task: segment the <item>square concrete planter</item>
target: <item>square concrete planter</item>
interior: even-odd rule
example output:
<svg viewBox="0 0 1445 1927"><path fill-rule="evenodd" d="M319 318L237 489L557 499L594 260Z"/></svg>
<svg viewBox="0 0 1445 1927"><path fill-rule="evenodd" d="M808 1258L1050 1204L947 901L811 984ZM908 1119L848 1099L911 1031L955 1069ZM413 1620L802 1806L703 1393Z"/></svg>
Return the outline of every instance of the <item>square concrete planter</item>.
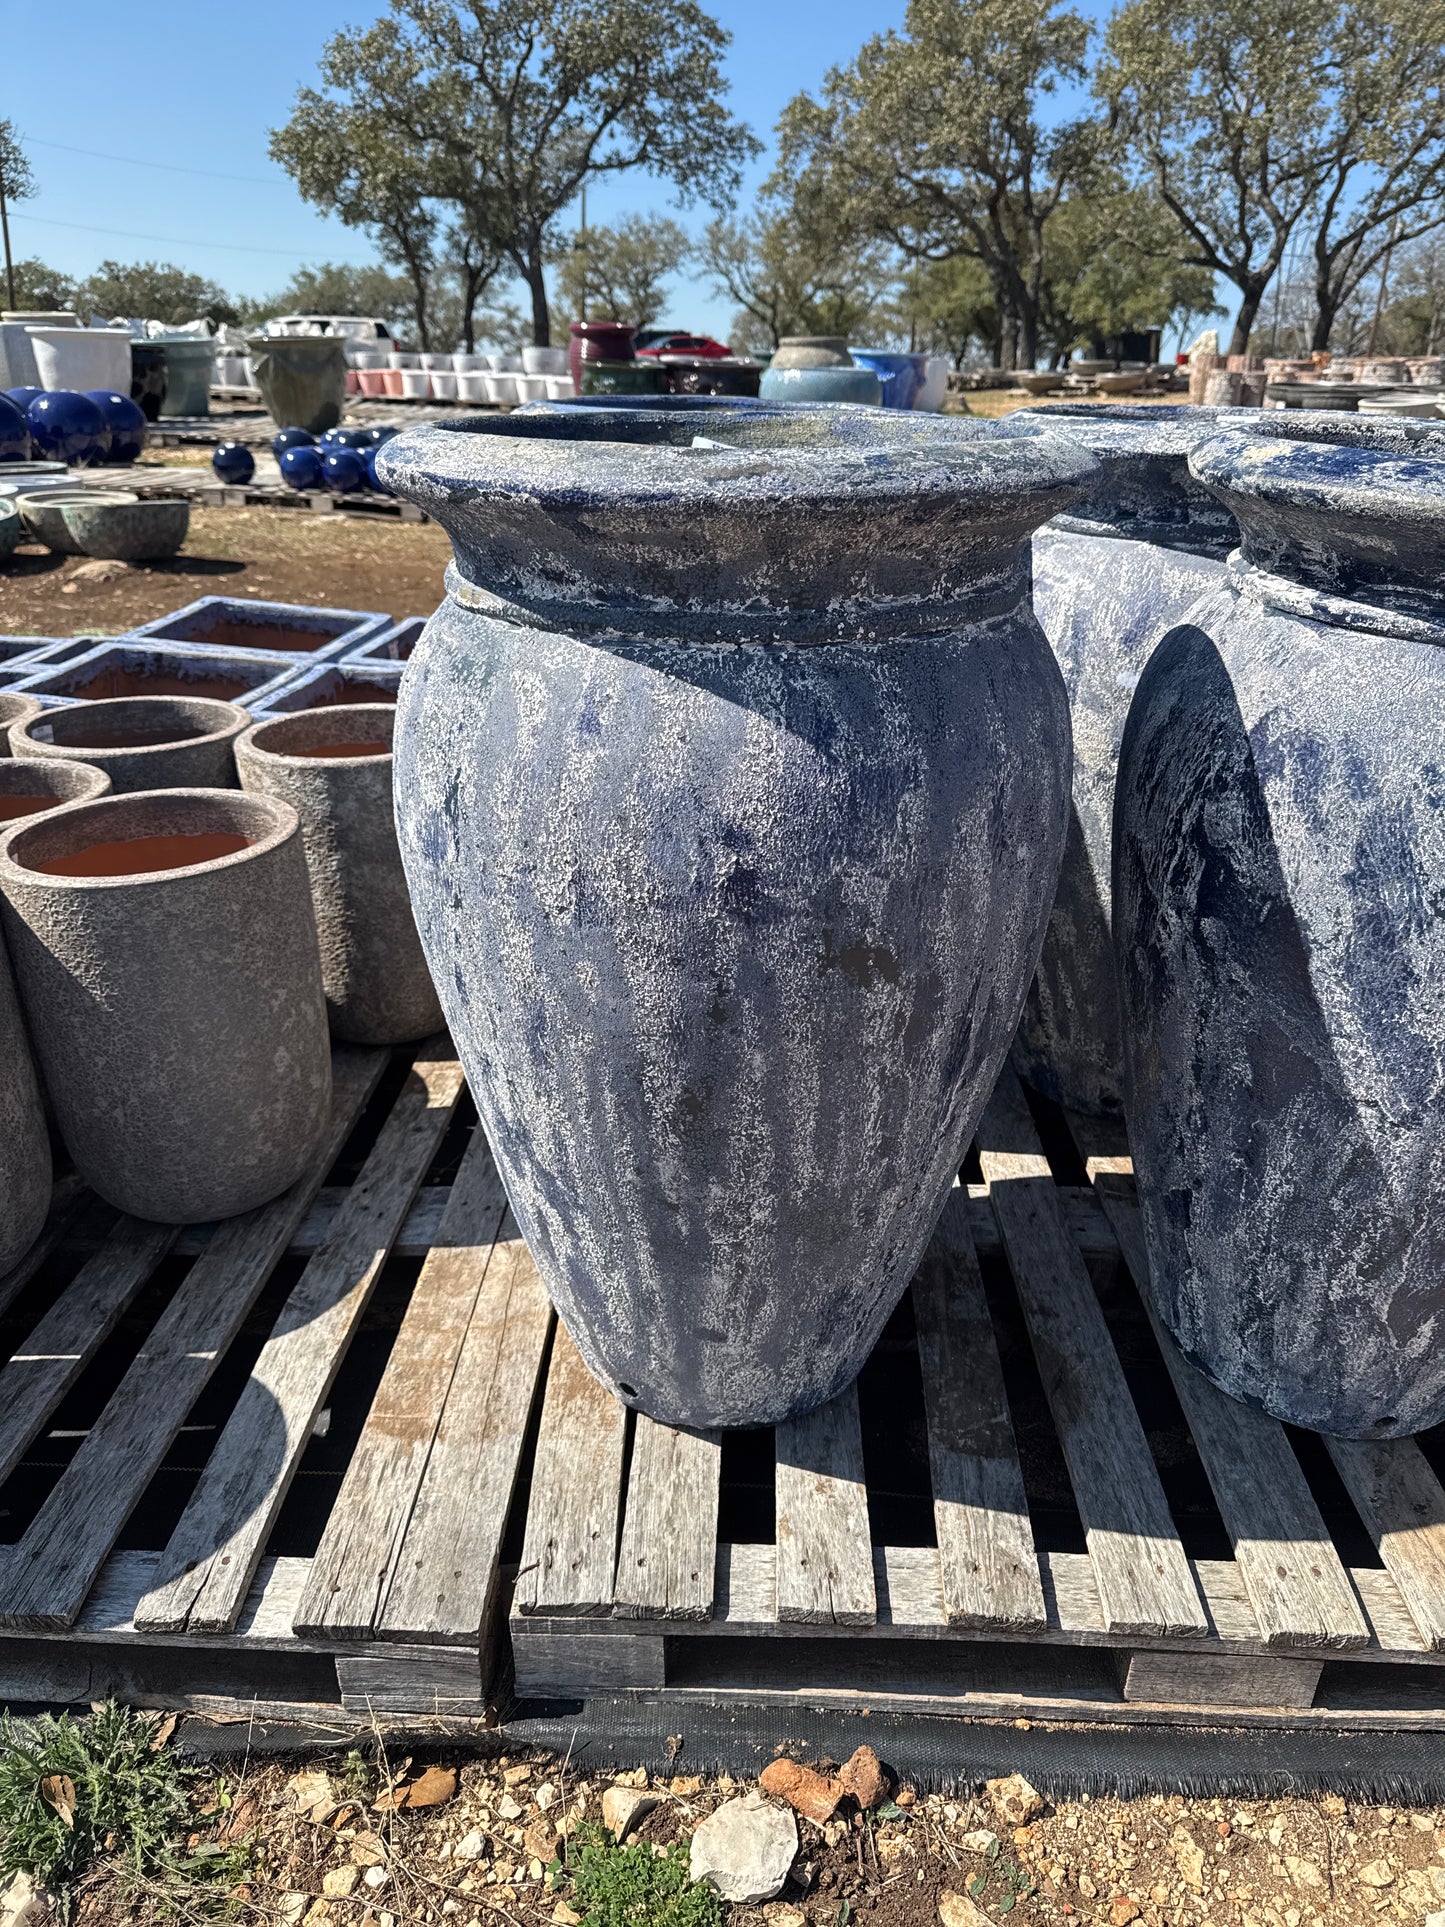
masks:
<svg viewBox="0 0 1445 1927"><path fill-rule="evenodd" d="M416 616L397 621L344 659L349 663L368 665L387 662L404 662L409 660L430 618L421 616Z"/></svg>
<svg viewBox="0 0 1445 1927"><path fill-rule="evenodd" d="M63 662L32 665L33 674L12 686L49 703L94 701L141 695L174 695L207 697L253 707L295 674L294 663L281 664L253 653L225 651L178 645L150 644L120 639L100 642Z"/></svg>
<svg viewBox="0 0 1445 1927"><path fill-rule="evenodd" d="M330 663L293 672L264 701L250 705L255 714L277 715L329 706L396 702L404 663L379 661Z"/></svg>
<svg viewBox="0 0 1445 1927"><path fill-rule="evenodd" d="M233 652L241 650L283 657L291 662L323 660L347 655L391 623L391 617L382 612L368 612L209 596L128 632L128 638L153 638L163 641L205 645Z"/></svg>

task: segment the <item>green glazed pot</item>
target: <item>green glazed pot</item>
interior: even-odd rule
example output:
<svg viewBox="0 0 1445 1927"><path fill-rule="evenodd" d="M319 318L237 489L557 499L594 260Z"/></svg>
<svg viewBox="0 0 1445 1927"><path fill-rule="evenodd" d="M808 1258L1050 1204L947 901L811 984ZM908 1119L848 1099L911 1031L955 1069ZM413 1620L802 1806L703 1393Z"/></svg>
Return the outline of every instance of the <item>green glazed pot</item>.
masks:
<svg viewBox="0 0 1445 1927"><path fill-rule="evenodd" d="M187 336L153 337L166 351L167 386L159 411L162 417L186 416L207 416L215 353L214 342L208 337Z"/></svg>
<svg viewBox="0 0 1445 1927"><path fill-rule="evenodd" d="M663 394L664 390L664 371L659 363L643 360L622 362L583 360L582 365L584 395L609 395Z"/></svg>

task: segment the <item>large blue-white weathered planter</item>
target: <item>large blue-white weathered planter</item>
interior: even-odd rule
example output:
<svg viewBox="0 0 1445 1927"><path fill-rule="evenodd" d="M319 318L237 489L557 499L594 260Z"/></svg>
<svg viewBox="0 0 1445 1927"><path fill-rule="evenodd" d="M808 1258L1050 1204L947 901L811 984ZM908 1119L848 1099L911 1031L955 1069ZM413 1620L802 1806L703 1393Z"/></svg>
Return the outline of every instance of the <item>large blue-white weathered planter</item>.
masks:
<svg viewBox="0 0 1445 1927"><path fill-rule="evenodd" d="M1038 952L1064 842L1069 741L1063 682L1028 606L1023 550L1031 530L1098 479L1092 457L1063 441L856 411L714 409L697 449L698 411L566 410L425 427L389 442L380 460L389 486L442 522L457 551L444 603L405 669L395 737L398 830L423 946L518 1220L582 1356L618 1396L666 1422L712 1426L770 1424L823 1402L854 1377L912 1274L1006 1051Z"/></svg>
<svg viewBox="0 0 1445 1927"><path fill-rule="evenodd" d="M1406 1435L1445 1419L1445 562L1445 431L1291 411L1204 443L1190 467L1238 518L1243 543L1223 584L1159 645L1139 684L1121 750L1115 830L1114 909L1120 964L1131 1144L1140 1185L1155 1305L1188 1354L1225 1390L1299 1425L1359 1438Z"/></svg>
<svg viewBox="0 0 1445 1927"><path fill-rule="evenodd" d="M1101 462L1104 480L1088 501L1055 520L1033 537L1034 608L1062 668L1071 703L1074 753L1070 826L1058 892L1012 1058L1019 1073L1033 1087L1071 1108L1092 1114L1118 1114L1122 1101L1122 1058L1116 973L1110 923L1112 819L1118 751L1135 684L1159 639L1219 580L1238 533L1227 509L1188 474L1187 455L1230 412L1182 406L1084 404L1019 411L1010 421L1032 420L1081 441Z"/></svg>

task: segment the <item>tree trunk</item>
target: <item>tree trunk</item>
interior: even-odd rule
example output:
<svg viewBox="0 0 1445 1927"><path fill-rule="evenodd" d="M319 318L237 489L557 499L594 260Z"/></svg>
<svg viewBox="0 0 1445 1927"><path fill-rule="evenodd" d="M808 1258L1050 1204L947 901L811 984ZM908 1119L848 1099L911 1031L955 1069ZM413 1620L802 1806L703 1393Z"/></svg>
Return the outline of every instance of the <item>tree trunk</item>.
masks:
<svg viewBox="0 0 1445 1927"><path fill-rule="evenodd" d="M523 268L523 274L531 295L534 346L550 347L550 319L543 267L540 249L529 249Z"/></svg>
<svg viewBox="0 0 1445 1927"><path fill-rule="evenodd" d="M1243 295L1242 305L1235 322L1228 354L1247 354L1249 339L1271 276L1255 274L1239 282Z"/></svg>
<svg viewBox="0 0 1445 1927"><path fill-rule="evenodd" d="M1316 295L1317 305L1310 344L1311 352L1328 350L1340 303L1328 286L1317 287Z"/></svg>

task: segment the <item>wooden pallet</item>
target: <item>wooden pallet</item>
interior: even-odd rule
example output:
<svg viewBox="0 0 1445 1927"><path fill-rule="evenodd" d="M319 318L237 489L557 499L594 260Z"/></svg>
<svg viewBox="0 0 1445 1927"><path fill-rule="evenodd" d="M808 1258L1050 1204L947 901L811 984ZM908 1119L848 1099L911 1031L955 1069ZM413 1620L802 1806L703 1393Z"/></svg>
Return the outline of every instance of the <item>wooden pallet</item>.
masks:
<svg viewBox="0 0 1445 1927"><path fill-rule="evenodd" d="M0 1553L0 1698L87 1700L104 1693L208 1711L367 1718L372 1713L487 1718L503 1533L553 1321L540 1281L514 1226L483 1133L457 1120L465 1083L447 1038L406 1053L337 1048L328 1139L309 1173L277 1201L221 1226L178 1231L125 1218L64 1183L42 1240L0 1287L0 1328L11 1341L0 1371L0 1472L23 1529ZM381 1288L395 1303L367 1343L388 1352L378 1378L364 1382L342 1477L315 1480L309 1557L279 1556L271 1543L315 1442L348 1385L348 1357ZM157 1484L174 1483L190 1439L207 1446L164 1530L147 1543L143 1520ZM466 1142L442 1196L425 1181L445 1143ZM325 1186L342 1156L358 1164L347 1184ZM420 1267L398 1263L401 1251L424 1254ZM56 1478L53 1460L80 1441Z"/></svg>
<svg viewBox="0 0 1445 1927"><path fill-rule="evenodd" d="M1445 1728L1445 1493L1418 1444L1305 1441L1334 1468L1379 1563L1343 1556L1285 1427L1221 1395L1148 1323L1128 1280L1147 1275L1138 1208L1123 1133L1080 1118L1067 1121L1089 1182L1077 1191L1058 1184L1021 1086L1006 1070L977 1133L980 1184L958 1184L912 1288L909 1357L922 1385L932 1543L876 1544L894 1507L886 1455L867 1464L858 1387L772 1435L773 1529L770 1542L734 1543L719 1531L724 1441L714 1432L673 1429L627 1413L589 1377L560 1327L551 1356L510 1623L518 1692L532 1696L656 1692L680 1699L747 1699L1066 1719ZM1187 1553L1141 1413L1171 1396L1186 1449L1198 1456L1230 1557ZM1078 1510L1079 1548L1050 1548L1031 1507L1016 1437L1046 1421ZM1032 1357L1032 1396L1008 1395L998 1283L985 1292L984 1266L999 1275ZM1147 1351L1120 1358L1120 1318L1104 1303L1128 1304Z"/></svg>
<svg viewBox="0 0 1445 1927"><path fill-rule="evenodd" d="M262 507L295 510L300 509L319 514L346 513L374 518L420 523L429 519L414 503L376 494L334 495L324 491L296 491L284 485L226 485L205 481L188 491L190 499L201 507Z"/></svg>

